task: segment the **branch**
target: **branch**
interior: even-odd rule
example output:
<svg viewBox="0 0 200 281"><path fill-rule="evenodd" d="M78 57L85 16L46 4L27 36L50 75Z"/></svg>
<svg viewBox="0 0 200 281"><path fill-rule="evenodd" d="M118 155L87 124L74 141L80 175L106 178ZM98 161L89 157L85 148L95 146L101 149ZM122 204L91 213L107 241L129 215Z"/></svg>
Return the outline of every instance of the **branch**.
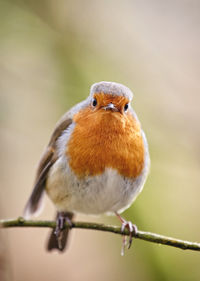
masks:
<svg viewBox="0 0 200 281"><path fill-rule="evenodd" d="M138 230L137 234L133 234L133 237L151 242L170 246L179 248L185 250L191 250L200 251L200 243L195 242L191 242L173 238L153 233L149 232L146 232ZM42 227L55 228L56 224L55 221L50 221L28 220L24 220L23 218L19 217L18 219L8 220L0 220L0 228L17 227ZM70 228L88 229L102 231L111 232L117 234L126 235L130 235L129 231L126 228L122 233L120 227L108 225L94 223L84 222L73 222ZM66 227L70 227L69 226L66 222Z"/></svg>

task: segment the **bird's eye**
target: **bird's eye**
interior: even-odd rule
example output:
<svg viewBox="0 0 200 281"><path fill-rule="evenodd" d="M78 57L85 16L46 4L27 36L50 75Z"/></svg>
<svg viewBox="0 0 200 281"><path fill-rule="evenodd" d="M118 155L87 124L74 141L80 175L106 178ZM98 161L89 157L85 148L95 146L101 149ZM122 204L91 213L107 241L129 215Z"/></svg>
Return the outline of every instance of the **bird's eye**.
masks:
<svg viewBox="0 0 200 281"><path fill-rule="evenodd" d="M95 97L92 102L92 105L95 107L97 105L97 101Z"/></svg>
<svg viewBox="0 0 200 281"><path fill-rule="evenodd" d="M124 111L127 111L129 106L128 104L129 103L125 104L124 109Z"/></svg>

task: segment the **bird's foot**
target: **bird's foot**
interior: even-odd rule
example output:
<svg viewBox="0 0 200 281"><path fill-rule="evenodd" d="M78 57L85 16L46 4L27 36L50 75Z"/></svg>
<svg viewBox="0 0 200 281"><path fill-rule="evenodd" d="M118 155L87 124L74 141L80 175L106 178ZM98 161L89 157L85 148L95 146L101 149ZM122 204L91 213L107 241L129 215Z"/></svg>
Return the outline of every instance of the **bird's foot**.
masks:
<svg viewBox="0 0 200 281"><path fill-rule="evenodd" d="M137 235L137 226L130 221L127 221L123 218L117 213L116 214L117 218L118 217L122 224L121 228L121 232L123 233L126 227L128 229L130 234L129 235L129 239L127 243L127 236L125 235L123 235L123 238L121 252L122 257L124 255L126 244L129 250L132 244L132 237Z"/></svg>
<svg viewBox="0 0 200 281"><path fill-rule="evenodd" d="M56 227L54 233L56 236L56 238L58 242L58 246L61 250L62 246L62 243L63 231L65 228L65 223L67 222L70 228L72 226L72 222L71 221L67 215L69 213L62 212L58 212L56 220Z"/></svg>

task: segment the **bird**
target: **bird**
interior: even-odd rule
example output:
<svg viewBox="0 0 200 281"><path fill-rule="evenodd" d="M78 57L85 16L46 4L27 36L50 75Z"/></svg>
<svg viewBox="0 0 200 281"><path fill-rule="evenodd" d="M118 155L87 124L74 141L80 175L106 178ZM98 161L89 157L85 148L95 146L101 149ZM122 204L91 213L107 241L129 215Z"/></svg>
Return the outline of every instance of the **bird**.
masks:
<svg viewBox="0 0 200 281"><path fill-rule="evenodd" d="M130 249L133 233L137 233L137 226L130 221L126 221L120 214L125 210L130 207L142 190L149 172L150 160L148 145L146 137L139 120L131 105L133 94L129 88L122 84L114 82L101 81L92 85L89 96L83 101L77 104L64 114L58 122L43 153L38 165L35 178L33 190L25 207L23 216L27 219L38 214L42 207L44 194L46 193L56 208L56 227L52 230L47 247L48 251L56 249L62 252L66 247L69 229L65 227L65 222L72 226L72 221L75 214L99 215L104 214L115 215L120 219L122 232L126 228L130 231L130 235L128 243ZM124 250L127 243L126 237L124 235L123 240L121 253L124 254Z"/></svg>

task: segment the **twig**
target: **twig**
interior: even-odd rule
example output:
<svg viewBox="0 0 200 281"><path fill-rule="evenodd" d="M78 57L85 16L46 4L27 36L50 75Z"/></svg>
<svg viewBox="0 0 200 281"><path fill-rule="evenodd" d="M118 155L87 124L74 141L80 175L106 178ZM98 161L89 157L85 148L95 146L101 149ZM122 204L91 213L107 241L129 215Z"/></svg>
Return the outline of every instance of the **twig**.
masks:
<svg viewBox="0 0 200 281"><path fill-rule="evenodd" d="M176 247L185 250L191 250L200 251L200 243L195 242L191 242L173 238L149 232L146 232L138 230L137 234L132 234L135 238L144 240L155 243ZM6 220L0 220L0 227L2 228L15 227L43 227L54 228L55 226L55 221L50 221L28 220L24 220L23 218L19 217L18 219ZM70 228L76 228L96 230L110 232L117 234L125 235L129 235L129 232L126 228L122 233L120 227L108 225L94 223L84 222L73 222ZM66 227L70 227L69 226L66 222Z"/></svg>

